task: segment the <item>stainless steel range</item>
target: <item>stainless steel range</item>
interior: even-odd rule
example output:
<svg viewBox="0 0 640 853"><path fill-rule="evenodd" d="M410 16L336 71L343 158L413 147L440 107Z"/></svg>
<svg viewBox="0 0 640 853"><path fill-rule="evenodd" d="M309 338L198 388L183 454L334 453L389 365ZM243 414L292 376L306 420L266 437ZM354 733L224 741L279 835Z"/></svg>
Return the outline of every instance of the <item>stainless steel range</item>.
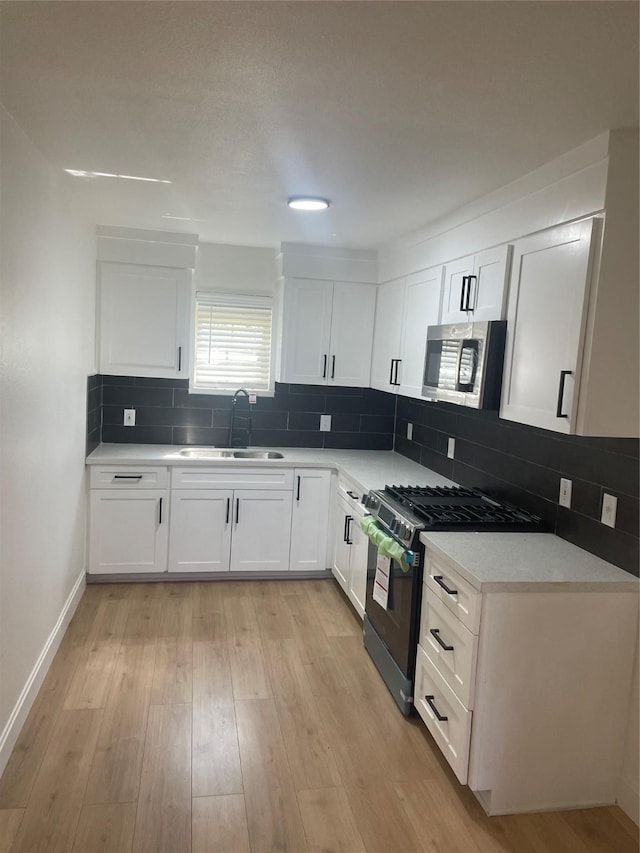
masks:
<svg viewBox="0 0 640 853"><path fill-rule="evenodd" d="M374 599L374 582L378 560L378 548L370 541L367 570L367 590L364 623L364 643L402 712L407 716L412 708L413 684L422 592L422 573L425 549L419 538L421 531L543 531L541 519L510 504L497 502L478 490L458 487L393 486L380 490L370 491L362 501L370 514L376 518L378 527L406 550L405 567L392 558L389 568L389 592L385 607Z"/></svg>

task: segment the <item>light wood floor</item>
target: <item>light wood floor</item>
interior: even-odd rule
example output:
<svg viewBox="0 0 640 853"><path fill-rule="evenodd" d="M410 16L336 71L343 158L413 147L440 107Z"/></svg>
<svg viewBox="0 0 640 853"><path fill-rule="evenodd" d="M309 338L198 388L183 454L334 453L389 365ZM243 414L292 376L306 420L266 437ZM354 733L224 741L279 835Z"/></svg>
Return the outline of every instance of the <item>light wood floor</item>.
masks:
<svg viewBox="0 0 640 853"><path fill-rule="evenodd" d="M332 581L232 582L89 586L65 636L0 783L0 852L69 851L76 853L235 853L272 851L478 853L634 853L639 849L636 826L618 808L487 818L467 788L459 786L418 717L407 721L400 715L363 648L360 624Z"/></svg>

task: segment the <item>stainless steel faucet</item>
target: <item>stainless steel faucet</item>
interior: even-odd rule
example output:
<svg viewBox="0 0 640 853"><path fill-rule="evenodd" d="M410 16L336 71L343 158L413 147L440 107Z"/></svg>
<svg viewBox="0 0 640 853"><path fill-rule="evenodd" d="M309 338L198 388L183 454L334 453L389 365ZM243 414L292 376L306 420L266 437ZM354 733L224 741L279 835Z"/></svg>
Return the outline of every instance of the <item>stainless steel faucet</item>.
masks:
<svg viewBox="0 0 640 853"><path fill-rule="evenodd" d="M232 400L232 405L228 441L228 446L233 447L233 435L235 420L237 401L239 396L244 395L249 401L249 393L244 389L238 389L234 394ZM251 441L251 417L250 410L249 408L247 434L247 445L250 445Z"/></svg>

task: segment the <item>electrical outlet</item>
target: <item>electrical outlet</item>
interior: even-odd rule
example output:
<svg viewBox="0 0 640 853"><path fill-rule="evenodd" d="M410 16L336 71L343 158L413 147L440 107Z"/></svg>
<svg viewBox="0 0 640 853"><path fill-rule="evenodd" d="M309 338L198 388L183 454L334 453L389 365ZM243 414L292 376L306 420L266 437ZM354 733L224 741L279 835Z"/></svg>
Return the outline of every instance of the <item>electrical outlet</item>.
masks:
<svg viewBox="0 0 640 853"><path fill-rule="evenodd" d="M413 426L412 422L407 424L407 429L406 436L408 440L412 440L413 432Z"/></svg>
<svg viewBox="0 0 640 853"><path fill-rule="evenodd" d="M604 492L603 498L601 518L601 522L605 525L614 528L616 519L617 507L617 498L614 496Z"/></svg>
<svg viewBox="0 0 640 853"><path fill-rule="evenodd" d="M453 459L455 455L455 439L449 436L448 440L448 444L447 457Z"/></svg>
<svg viewBox="0 0 640 853"><path fill-rule="evenodd" d="M320 425L319 427L320 431L331 431L331 415L320 415Z"/></svg>
<svg viewBox="0 0 640 853"><path fill-rule="evenodd" d="M135 419L136 409L124 409L124 417L123 422L124 426L135 426Z"/></svg>
<svg viewBox="0 0 640 853"><path fill-rule="evenodd" d="M567 508L571 508L572 484L572 480L564 478L560 478L560 488L558 501L559 505Z"/></svg>

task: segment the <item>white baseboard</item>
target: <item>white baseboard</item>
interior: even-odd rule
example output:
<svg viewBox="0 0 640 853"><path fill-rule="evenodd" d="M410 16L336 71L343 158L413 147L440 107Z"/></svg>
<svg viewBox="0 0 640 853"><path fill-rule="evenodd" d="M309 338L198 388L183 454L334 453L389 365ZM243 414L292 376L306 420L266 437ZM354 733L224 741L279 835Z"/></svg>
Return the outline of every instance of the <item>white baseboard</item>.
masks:
<svg viewBox="0 0 640 853"><path fill-rule="evenodd" d="M618 805L636 824L640 826L640 792L637 781L626 779L621 776L618 780L616 801Z"/></svg>
<svg viewBox="0 0 640 853"><path fill-rule="evenodd" d="M75 583L58 619L43 648L32 670L4 729L0 735L0 776L4 770L26 719L58 648L85 589L86 582L84 569Z"/></svg>

